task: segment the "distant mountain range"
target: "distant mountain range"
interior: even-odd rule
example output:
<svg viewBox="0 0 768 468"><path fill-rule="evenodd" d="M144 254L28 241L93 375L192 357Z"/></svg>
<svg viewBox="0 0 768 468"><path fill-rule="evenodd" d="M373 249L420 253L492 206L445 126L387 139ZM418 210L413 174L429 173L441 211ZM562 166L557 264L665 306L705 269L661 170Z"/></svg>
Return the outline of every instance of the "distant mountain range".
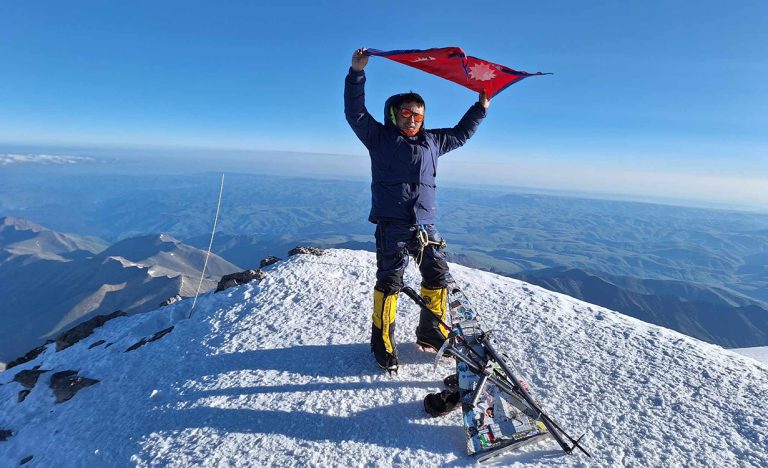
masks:
<svg viewBox="0 0 768 468"><path fill-rule="evenodd" d="M166 234L147 235L123 240L109 247L101 240L56 232L19 218L3 217L0 221L0 310L0 366L74 325L96 315L122 310L130 314L155 309L163 301L176 295L191 296L196 292L206 252L186 245ZM236 266L215 255L210 255L202 291L212 290L220 276L239 270Z"/></svg>
<svg viewBox="0 0 768 468"><path fill-rule="evenodd" d="M449 261L522 279L682 331L702 339L727 346L768 346L763 319L768 309L768 216L764 214L534 194L504 190L459 188L441 185L437 225L448 244ZM112 169L87 170L86 166L41 166L31 170L10 167L0 173L0 213L32 219L56 231L101 238L80 237L75 246L51 233L40 256L54 254L59 261L89 258L112 244L149 233L166 233L190 246L206 250L210 238L211 220L220 182L218 173L184 174L162 172L153 162L151 167L137 165L126 173L111 173ZM212 251L230 263L245 268L257 268L262 258L283 253L297 245L374 250L373 225L366 220L371 201L368 182L267 176L262 174L227 173L225 191ZM185 271L168 252L153 272L166 265L169 271ZM17 238L16 255L33 248L42 237L30 242ZM152 255L123 257L118 251L116 256L135 263ZM592 279L562 272L571 270L584 272ZM10 253L0 248L0 263Z"/></svg>
<svg viewBox="0 0 768 468"><path fill-rule="evenodd" d="M571 268L550 268L513 275L515 278L632 316L641 320L676 330L699 339L729 348L763 346L768 342L768 311L747 297L718 288L704 286L682 281L648 280L588 272Z"/></svg>

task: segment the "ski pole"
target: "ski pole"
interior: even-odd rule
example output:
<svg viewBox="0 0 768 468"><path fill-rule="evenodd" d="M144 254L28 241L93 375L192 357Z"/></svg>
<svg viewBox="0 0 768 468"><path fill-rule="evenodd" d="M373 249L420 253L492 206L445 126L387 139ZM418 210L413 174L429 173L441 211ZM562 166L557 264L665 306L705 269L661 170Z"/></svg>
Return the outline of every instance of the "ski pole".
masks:
<svg viewBox="0 0 768 468"><path fill-rule="evenodd" d="M579 443L583 435L578 439L574 439L563 430L554 420L541 410L524 388L518 384L515 384L517 390L527 403L540 411L542 415L542 421L552 433L558 443L565 452L571 454L574 448L578 448L589 457L592 457ZM484 339L482 345L486 348L493 358L501 367L507 375L513 382L517 382L515 373L510 370L508 365L500 357L488 339ZM569 446L567 442L562 438L563 434L573 445Z"/></svg>

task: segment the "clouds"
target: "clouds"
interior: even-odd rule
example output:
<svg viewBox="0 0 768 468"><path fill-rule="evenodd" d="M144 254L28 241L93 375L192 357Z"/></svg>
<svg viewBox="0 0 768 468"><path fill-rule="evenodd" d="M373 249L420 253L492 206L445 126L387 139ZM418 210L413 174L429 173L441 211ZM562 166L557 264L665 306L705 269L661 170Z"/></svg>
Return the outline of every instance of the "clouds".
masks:
<svg viewBox="0 0 768 468"><path fill-rule="evenodd" d="M26 164L53 165L70 165L96 162L95 158L64 155L30 154L0 154L0 166L4 166Z"/></svg>

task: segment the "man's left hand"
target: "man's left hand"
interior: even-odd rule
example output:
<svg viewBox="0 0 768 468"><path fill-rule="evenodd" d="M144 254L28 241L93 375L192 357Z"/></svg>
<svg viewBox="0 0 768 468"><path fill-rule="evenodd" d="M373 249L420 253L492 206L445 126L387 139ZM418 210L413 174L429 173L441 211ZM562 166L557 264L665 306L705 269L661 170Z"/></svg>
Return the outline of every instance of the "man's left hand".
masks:
<svg viewBox="0 0 768 468"><path fill-rule="evenodd" d="M490 98L489 100L485 91L482 91L479 95L479 100L478 102L486 109L488 109L490 105Z"/></svg>

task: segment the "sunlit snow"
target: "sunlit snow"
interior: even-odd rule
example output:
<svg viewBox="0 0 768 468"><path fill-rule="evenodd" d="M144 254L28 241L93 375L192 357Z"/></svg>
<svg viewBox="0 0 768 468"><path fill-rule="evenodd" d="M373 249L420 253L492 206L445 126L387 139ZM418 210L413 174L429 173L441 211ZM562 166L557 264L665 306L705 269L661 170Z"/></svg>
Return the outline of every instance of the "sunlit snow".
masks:
<svg viewBox="0 0 768 468"><path fill-rule="evenodd" d="M14 432L0 447L0 466L14 466L30 455L34 466L263 466L267 465L358 466L474 464L466 454L459 411L434 420L423 412L422 397L441 388L441 378L453 372L450 360L433 369L433 354L419 350L412 341L419 311L403 295L396 325L402 370L391 378L376 367L369 353L371 287L375 279L375 256L362 251L330 250L324 256L298 255L266 268L266 280L200 297L191 319L186 319L191 305L189 299L145 314L115 319L77 345L55 354L52 345L39 358L0 374L0 428ZM542 442L493 460L495 464L540 466L768 466L768 366L695 339L505 277L452 265L454 276L483 315L483 324L524 373L544 408L572 435L587 434L583 441L595 458L563 454L552 440ZM12 379L18 371L38 366L52 372L72 369L101 382L82 390L69 401L56 405L48 384L50 373L43 374L26 401L16 403L21 385ZM129 346L173 324L171 334L126 354ZM405 281L417 286L415 271L409 266Z"/></svg>

